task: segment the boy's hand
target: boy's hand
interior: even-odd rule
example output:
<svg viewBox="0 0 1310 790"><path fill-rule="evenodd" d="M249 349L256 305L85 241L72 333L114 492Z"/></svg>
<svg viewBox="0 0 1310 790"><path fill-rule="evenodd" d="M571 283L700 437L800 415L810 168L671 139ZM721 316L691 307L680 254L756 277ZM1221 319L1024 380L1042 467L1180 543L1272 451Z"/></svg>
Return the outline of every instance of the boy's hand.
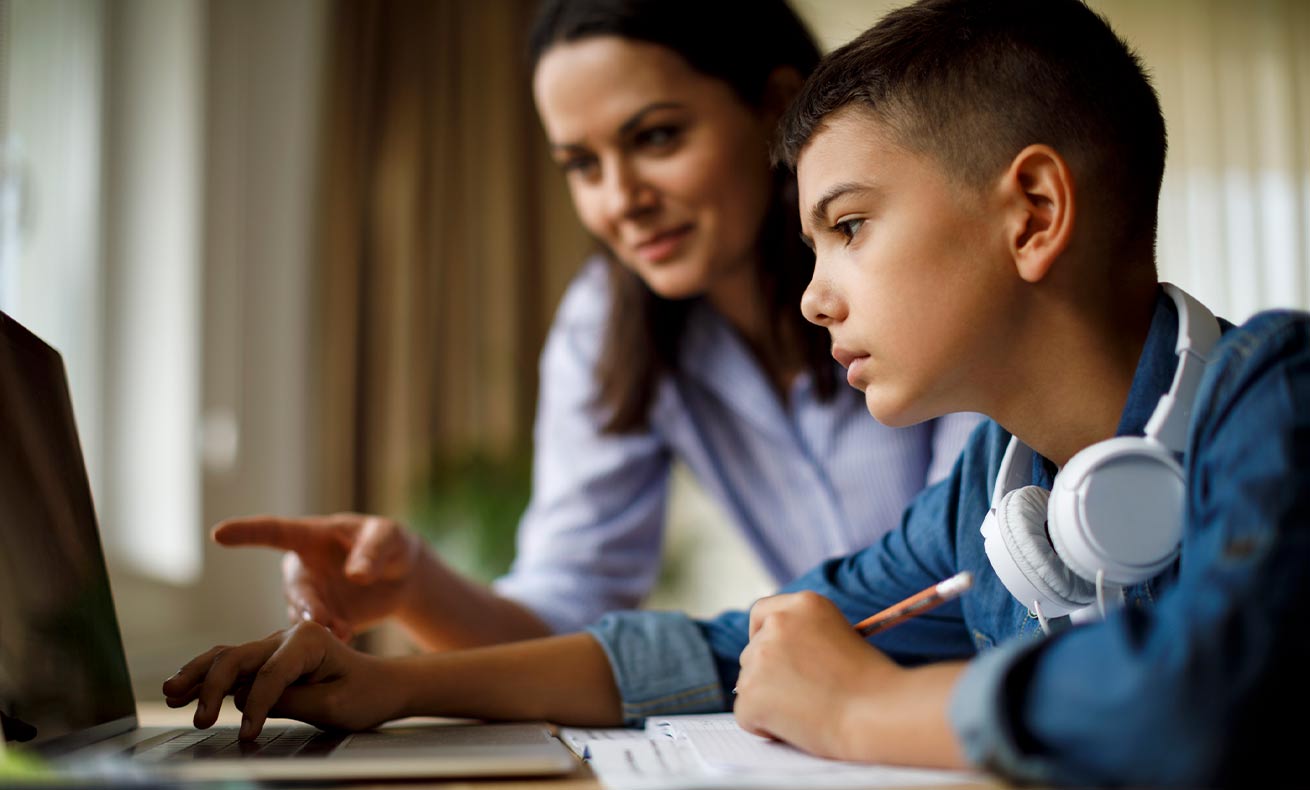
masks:
<svg viewBox="0 0 1310 790"><path fill-rule="evenodd" d="M195 727L203 729L215 724L224 696L233 693L237 707L244 713L239 736L244 740L256 738L268 716L294 718L324 729L364 730L401 715L404 703L403 693L381 659L350 649L319 624L303 622L285 631L277 632L264 639L234 647L216 647L189 662L162 686L169 707L181 707L196 699Z"/></svg>
<svg viewBox="0 0 1310 790"><path fill-rule="evenodd" d="M356 514L338 514L329 516L288 519L272 517L254 517L228 520L218 524L212 532L214 540L224 546L262 546L286 551L283 563L284 590L291 624L309 620L324 625L341 640L347 640L356 632L399 611L425 546L416 535L390 519Z"/></svg>
<svg viewBox="0 0 1310 790"><path fill-rule="evenodd" d="M905 671L859 637L834 604L825 597L811 591L763 598L752 607L750 615L750 641L740 658L741 667L734 710L738 724L751 733L783 740L817 755L840 759L869 759L869 755L858 754L860 738L852 738L853 718L845 713L853 706L858 707L892 684Z"/></svg>

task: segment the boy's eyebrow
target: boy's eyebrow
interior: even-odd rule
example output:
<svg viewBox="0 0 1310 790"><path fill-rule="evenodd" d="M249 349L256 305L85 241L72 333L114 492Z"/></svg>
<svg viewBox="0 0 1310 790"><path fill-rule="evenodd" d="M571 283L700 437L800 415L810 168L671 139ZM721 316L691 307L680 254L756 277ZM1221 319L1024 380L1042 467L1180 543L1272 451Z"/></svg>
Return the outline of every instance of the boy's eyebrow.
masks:
<svg viewBox="0 0 1310 790"><path fill-rule="evenodd" d="M814 205L810 212L811 223L815 225L824 225L826 221L826 214L828 205L838 198L851 193L869 193L878 191L874 187L856 182L844 182L831 187Z"/></svg>
<svg viewBox="0 0 1310 790"><path fill-rule="evenodd" d="M659 110L682 109L686 106L680 102L666 101L657 101L646 105L635 112L619 126L618 132L620 136L624 136L632 132L644 119L646 115ZM577 142L567 142L557 143L551 142L551 148L555 151L568 151L586 149L584 144Z"/></svg>

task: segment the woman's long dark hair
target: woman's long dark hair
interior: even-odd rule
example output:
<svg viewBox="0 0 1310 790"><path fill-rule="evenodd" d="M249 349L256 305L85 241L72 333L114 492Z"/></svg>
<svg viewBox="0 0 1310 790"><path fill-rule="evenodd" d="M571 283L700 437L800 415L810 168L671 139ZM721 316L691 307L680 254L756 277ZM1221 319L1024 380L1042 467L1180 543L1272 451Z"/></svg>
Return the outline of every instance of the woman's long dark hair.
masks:
<svg viewBox="0 0 1310 790"><path fill-rule="evenodd" d="M820 51L808 30L784 0L543 0L531 30L529 51L532 68L552 45L597 36L613 36L660 45L680 55L694 70L727 83L745 104L758 109L765 103L769 78L779 67L793 67L802 78L808 76L820 59ZM641 279L609 254L611 301L607 334L598 368L599 404L606 414L605 432L622 433L645 428L659 376L676 369L678 352L690 301L659 298ZM800 362L811 374L819 397L827 401L834 394L836 383L826 330L805 322L798 305L813 272L813 254L801 241L794 176L784 168L775 168L773 197L760 233L760 284L770 309L769 339L788 356L788 367Z"/></svg>

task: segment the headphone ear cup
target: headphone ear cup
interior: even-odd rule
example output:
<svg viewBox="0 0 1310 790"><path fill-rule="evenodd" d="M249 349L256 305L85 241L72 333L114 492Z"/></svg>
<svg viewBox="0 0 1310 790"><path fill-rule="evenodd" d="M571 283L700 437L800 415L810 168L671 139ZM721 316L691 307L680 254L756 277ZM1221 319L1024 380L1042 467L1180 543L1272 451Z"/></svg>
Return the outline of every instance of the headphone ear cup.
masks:
<svg viewBox="0 0 1310 790"><path fill-rule="evenodd" d="M1049 538L1064 563L1083 578L1092 579L1103 570L1105 582L1119 587L1137 583L1158 574L1176 557L1181 536L1186 493L1185 474L1169 450L1159 443L1136 437L1118 437L1091 445L1074 455L1056 477L1048 506Z"/></svg>
<svg viewBox="0 0 1310 790"><path fill-rule="evenodd" d="M1021 572L1033 586L1054 604L1047 613L1052 616L1080 609L1096 601L1095 583L1079 577L1059 557L1048 536L1046 526L1047 508L1050 492L1038 486L1027 486L1009 492L1001 500L996 509L996 518L999 535Z"/></svg>

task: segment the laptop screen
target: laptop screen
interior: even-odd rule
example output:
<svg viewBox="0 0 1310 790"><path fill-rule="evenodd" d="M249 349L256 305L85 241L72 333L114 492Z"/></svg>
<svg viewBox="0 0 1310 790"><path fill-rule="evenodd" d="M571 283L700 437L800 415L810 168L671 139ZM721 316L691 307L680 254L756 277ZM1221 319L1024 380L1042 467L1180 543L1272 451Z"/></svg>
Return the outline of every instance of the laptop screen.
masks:
<svg viewBox="0 0 1310 790"><path fill-rule="evenodd" d="M62 362L57 352L0 312L0 721L6 742L22 742L37 748L66 745L135 725L135 707Z"/></svg>

